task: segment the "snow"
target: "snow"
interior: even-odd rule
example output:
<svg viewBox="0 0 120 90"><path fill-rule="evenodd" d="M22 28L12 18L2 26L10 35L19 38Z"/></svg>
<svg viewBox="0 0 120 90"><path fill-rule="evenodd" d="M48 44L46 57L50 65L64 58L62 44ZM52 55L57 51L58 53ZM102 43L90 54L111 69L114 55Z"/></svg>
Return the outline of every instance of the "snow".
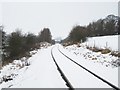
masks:
<svg viewBox="0 0 120 90"><path fill-rule="evenodd" d="M110 82L114 85L118 86L118 68L107 67L99 63L95 63L95 62L91 60L87 60L86 57L85 59L83 55L77 55L73 53L68 50L65 49L61 46L59 46L60 50L69 57L78 63L91 71L96 74L100 76L104 79L108 81L109 82ZM85 49L80 51L82 52L83 50L83 52L87 51Z"/></svg>
<svg viewBox="0 0 120 90"><path fill-rule="evenodd" d="M23 80L20 80L18 84L12 87L13 88L54 88L52 87L57 88L61 88L59 87L65 88L65 84L57 70L55 65L51 57L50 52L51 48L49 48L46 50L38 51L38 52L34 57L30 58L32 62L34 59L34 61L24 74ZM46 56L47 54L47 58Z"/></svg>
<svg viewBox="0 0 120 90"><path fill-rule="evenodd" d="M105 66L106 67L110 67L114 68L118 66L112 62L119 60L117 59L119 58L111 55L109 54L111 53L105 54L101 54L101 52L94 52L88 49L84 46L81 45L81 47L77 47L77 45L70 45L72 46L67 46L65 49L70 52L76 55L76 56L85 57L83 58L89 61L90 60L92 62L101 64Z"/></svg>
<svg viewBox="0 0 120 90"><path fill-rule="evenodd" d="M13 72L10 68L14 66L13 63L10 64L4 67L1 72L2 73L1 76L7 75L7 72L10 76L11 74L12 73L17 75L13 80L6 82L2 82L4 83L0 84L0 88L9 88L7 87L14 88L67 88L67 86L66 86L64 81L60 75L58 71L56 66L55 65L51 56L51 50L52 46L46 49L43 48L38 50L36 54L35 54L27 60L31 63L30 64L29 66L26 66L20 69L19 67L15 67L15 69ZM20 62L21 65L21 60L16 61L15 59L14 64ZM34 50L33 52L35 52Z"/></svg>
<svg viewBox="0 0 120 90"><path fill-rule="evenodd" d="M118 51L118 37L120 37L120 35L111 35L113 36L108 36L94 37L88 38L88 41L83 44L86 45L93 47L94 46L100 48L109 48L109 49L114 51Z"/></svg>
<svg viewBox="0 0 120 90"><path fill-rule="evenodd" d="M59 49L65 54L72 59L81 65L90 70L94 73L100 76L104 79L116 86L118 86L118 69L119 67L115 64L112 62L119 61L119 58L115 56L110 55L110 53L106 54L102 54L101 52L94 52L90 50L87 49L86 46L94 47L93 46L100 48L109 48L109 49L114 51L118 51L118 35L114 35L116 36L109 36L97 37L89 38L88 41L85 42L79 45L81 46L79 48L77 45L73 45L65 47L64 47L60 45L59 44Z"/></svg>
<svg viewBox="0 0 120 90"><path fill-rule="evenodd" d="M3 88L68 88L65 82L61 76L52 58L51 54L51 50L53 47L53 54L59 66L62 70L65 75L74 88L111 88L110 86L97 78L74 63L72 62L64 56L59 52L58 48L65 54L72 59L78 63L101 77L114 85L118 87L118 67L117 67L111 64L119 58L114 56L110 55L110 53L106 54L102 54L99 52L94 52L86 48L86 45L93 47L94 45L97 47L102 48L106 48L106 47L116 51L118 48L117 40L115 40L119 37L117 35L115 36L111 36L97 37L89 38L87 42L83 43L80 45L81 47L76 46L78 45L73 45L65 47L61 46L63 45L58 44L51 46L50 44L46 43L41 43L41 48L30 52L31 57L30 58L24 57L19 60L15 60L11 63L10 64L3 67L0 71L0 89ZM6 79L10 79L8 81L4 80Z"/></svg>
<svg viewBox="0 0 120 90"><path fill-rule="evenodd" d="M104 83L103 82L92 75L90 74L86 71L81 68L80 67L69 60L59 52L57 48L55 47L53 50L53 55L54 55L57 62L60 67L63 71L63 72L66 76L73 86L75 88L111 88L111 87Z"/></svg>

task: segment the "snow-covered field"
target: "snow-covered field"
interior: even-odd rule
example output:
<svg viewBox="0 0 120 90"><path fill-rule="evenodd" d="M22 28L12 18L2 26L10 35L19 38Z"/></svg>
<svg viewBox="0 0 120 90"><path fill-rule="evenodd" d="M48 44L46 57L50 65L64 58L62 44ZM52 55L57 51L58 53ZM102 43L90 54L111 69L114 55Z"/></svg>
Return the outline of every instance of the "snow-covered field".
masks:
<svg viewBox="0 0 120 90"><path fill-rule="evenodd" d="M105 54L100 53L102 52L94 52L88 49L87 50L87 46L91 47L95 47L93 46L100 48L104 48L102 49L106 48L111 50L112 51L118 51L118 38L120 35L119 36L117 35L113 36L109 36L97 37L88 38L88 41L85 42L79 45L82 47L79 47L76 45L75 44L70 46L67 46L65 49L74 54L77 56L81 56L85 58L86 60L90 60L91 62L98 63L107 67L111 67L114 68L120 66L120 59L116 56L114 56L110 53L112 52Z"/></svg>
<svg viewBox="0 0 120 90"><path fill-rule="evenodd" d="M114 35L112 36L106 36L96 37L88 38L88 41L83 44L85 45L89 45L87 46L95 47L93 46L100 48L109 48L109 49L114 51L118 51L118 36L120 39L120 35Z"/></svg>

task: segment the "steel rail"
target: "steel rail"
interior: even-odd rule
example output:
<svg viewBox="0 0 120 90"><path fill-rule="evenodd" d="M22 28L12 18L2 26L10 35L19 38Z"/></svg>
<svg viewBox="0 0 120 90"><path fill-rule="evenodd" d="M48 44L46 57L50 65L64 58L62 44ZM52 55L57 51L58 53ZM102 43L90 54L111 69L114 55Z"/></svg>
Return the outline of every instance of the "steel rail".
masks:
<svg viewBox="0 0 120 90"><path fill-rule="evenodd" d="M53 48L52 47L51 51L51 55L55 64L56 65L58 70L61 75L61 76L66 83L66 84L69 88L69 90L74 90L74 89L70 82L65 75L57 63L53 55L53 50L52 52Z"/></svg>
<svg viewBox="0 0 120 90"><path fill-rule="evenodd" d="M119 88L106 80L94 73L83 66L76 62L72 59L66 55L61 51L60 50L58 46L59 53L60 52L62 54L71 61L80 67L87 71L91 74L93 75L107 84L116 90L120 90L120 88Z"/></svg>

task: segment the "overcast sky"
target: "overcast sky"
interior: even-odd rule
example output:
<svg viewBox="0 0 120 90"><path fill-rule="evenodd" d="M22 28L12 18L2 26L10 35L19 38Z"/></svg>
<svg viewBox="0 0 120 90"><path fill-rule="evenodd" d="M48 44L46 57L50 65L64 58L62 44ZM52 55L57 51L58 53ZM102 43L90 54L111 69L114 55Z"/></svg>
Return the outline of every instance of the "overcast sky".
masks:
<svg viewBox="0 0 120 90"><path fill-rule="evenodd" d="M6 27L5 28L4 30L8 33L14 32L16 28L21 28L23 33L30 32L37 34L39 32L44 28L46 27L50 28L53 38L60 37L64 38L67 37L68 33L69 33L73 26L78 25L88 25L89 23L90 22L95 21L101 18L105 18L107 15L111 14L118 15L118 3L116 2L5 2L0 4L0 24L2 24Z"/></svg>

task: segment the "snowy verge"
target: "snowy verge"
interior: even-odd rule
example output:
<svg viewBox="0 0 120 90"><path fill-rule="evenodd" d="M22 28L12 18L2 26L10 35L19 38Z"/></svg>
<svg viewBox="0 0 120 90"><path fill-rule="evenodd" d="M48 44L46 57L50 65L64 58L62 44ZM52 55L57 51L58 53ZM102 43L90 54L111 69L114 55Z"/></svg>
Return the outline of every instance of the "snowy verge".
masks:
<svg viewBox="0 0 120 90"><path fill-rule="evenodd" d="M25 72L30 65L32 61L27 57L24 57L18 60L13 60L13 62L8 64L9 65L7 65L3 67L2 68L0 71L0 88L4 87L5 88L11 87L12 85L7 82L12 82L18 75L24 73L24 70ZM31 57L32 56L36 53L37 53L37 50L34 50L30 52Z"/></svg>
<svg viewBox="0 0 120 90"><path fill-rule="evenodd" d="M11 63L8 65L4 67L3 68L1 71L0 77L3 78L5 76L10 77L13 79L6 81L2 81L2 83L0 85L0 89L3 88L67 88L67 86L66 86L64 81L60 75L58 71L56 66L55 65L51 56L51 48L54 46L46 46L44 47L45 46L41 47L42 48L35 51L31 51L34 55L31 56L33 57L28 58L27 61L29 65L26 65L26 61L25 59L27 58L23 58L20 60L14 60L13 63Z"/></svg>
<svg viewBox="0 0 120 90"><path fill-rule="evenodd" d="M76 56L80 56L84 57L85 60L88 60L95 63L98 63L105 66L106 67L113 67L111 68L119 67L120 65L120 61L118 57L111 55L111 53L103 54L100 52L94 52L88 49L84 46L81 45L81 47L79 47L76 45L73 45L65 47L66 50L76 55Z"/></svg>
<svg viewBox="0 0 120 90"><path fill-rule="evenodd" d="M109 56L108 54L106 55L102 55L99 53L95 53L90 51L84 47L79 47L79 48L74 45L66 47L61 47L63 46L59 45L60 50L69 57L77 62L81 65L92 71L94 73L100 76L104 79L108 81L109 82L110 82L114 85L118 86L118 67L114 68L109 66L107 62L111 62L108 60L112 60L110 61L117 59L116 57ZM94 60L91 59L94 58ZM97 59L99 60L96 60Z"/></svg>

